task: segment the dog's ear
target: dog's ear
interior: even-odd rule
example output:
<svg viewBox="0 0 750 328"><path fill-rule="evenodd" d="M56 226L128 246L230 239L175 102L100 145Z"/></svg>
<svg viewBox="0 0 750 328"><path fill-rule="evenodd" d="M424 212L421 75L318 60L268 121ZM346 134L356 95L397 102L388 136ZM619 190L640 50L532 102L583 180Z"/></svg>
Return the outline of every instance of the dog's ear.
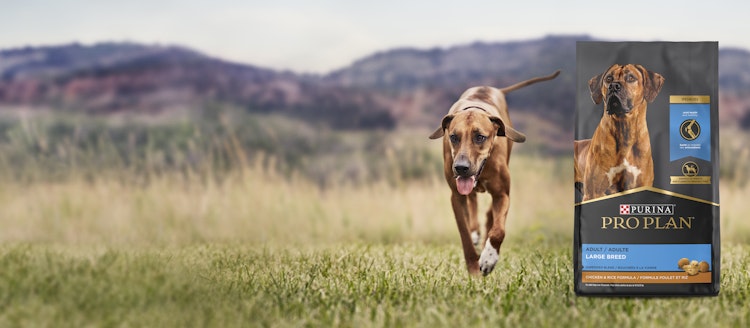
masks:
<svg viewBox="0 0 750 328"><path fill-rule="evenodd" d="M489 119L498 127L496 135L499 136L504 136L510 139L515 142L520 143L525 142L526 138L524 134L519 131L515 130L513 127L505 125L501 118L493 116Z"/></svg>
<svg viewBox="0 0 750 328"><path fill-rule="evenodd" d="M653 101L656 97L660 91L662 87L664 82L664 78L660 74L649 71L640 65L635 65L641 72L643 76L644 92L644 97L649 103Z"/></svg>
<svg viewBox="0 0 750 328"><path fill-rule="evenodd" d="M589 88L591 96L592 101L597 105L601 103L603 99L603 94L602 96L601 88L602 78L606 72L592 77L589 81Z"/></svg>
<svg viewBox="0 0 750 328"><path fill-rule="evenodd" d="M436 129L429 137L431 139L436 139L440 138L444 136L444 132L445 130L453 119L454 115L450 114L448 115L447 115L442 119L441 126Z"/></svg>

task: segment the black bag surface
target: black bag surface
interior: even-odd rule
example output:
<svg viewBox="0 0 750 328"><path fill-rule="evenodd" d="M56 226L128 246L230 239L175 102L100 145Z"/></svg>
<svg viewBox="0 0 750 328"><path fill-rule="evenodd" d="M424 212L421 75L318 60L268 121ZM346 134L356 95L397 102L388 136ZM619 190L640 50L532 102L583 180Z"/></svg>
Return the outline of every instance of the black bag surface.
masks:
<svg viewBox="0 0 750 328"><path fill-rule="evenodd" d="M718 42L578 42L577 47L577 89L575 127L575 185L574 282L576 294L583 295L716 295L719 291L720 264L719 213Z"/></svg>

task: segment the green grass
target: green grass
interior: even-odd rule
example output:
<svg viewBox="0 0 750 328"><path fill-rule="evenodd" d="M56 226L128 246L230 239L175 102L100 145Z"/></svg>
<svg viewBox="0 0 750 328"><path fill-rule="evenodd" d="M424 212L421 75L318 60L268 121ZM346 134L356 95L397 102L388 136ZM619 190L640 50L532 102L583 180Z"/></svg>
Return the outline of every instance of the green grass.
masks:
<svg viewBox="0 0 750 328"><path fill-rule="evenodd" d="M466 274L447 189L441 177L440 144L426 139L427 131L334 132L275 118L216 112L213 119L156 122L55 120L43 118L0 120L0 327L37 326L71 327L302 326L406 326L461 327L467 326L674 327L750 326L750 243L748 153L740 132L724 132L722 148L721 222L722 228L722 291L717 298L592 298L575 296L572 290L572 158L540 156L533 144L517 145L511 163L512 187L507 236L496 271L486 278L471 278ZM486 210L490 198L481 195L480 214Z"/></svg>
<svg viewBox="0 0 750 328"><path fill-rule="evenodd" d="M0 248L0 326L103 326L166 327L208 326L225 327L269 326L410 326L433 327L497 326L626 327L676 326L707 327L723 326L746 327L750 322L747 305L750 300L750 246L738 244L726 245L723 251L722 290L718 297L694 298L607 298L577 297L573 294L570 243L566 238L542 238L532 242L507 243L498 268L487 278L469 278L465 272L458 245L390 244L352 244L299 248L206 244L180 248L114 249L91 249L38 245L7 245Z"/></svg>
<svg viewBox="0 0 750 328"><path fill-rule="evenodd" d="M105 175L95 178L73 177L63 181L25 183L13 180L0 184L0 326L132 326L136 327L233 326L422 326L445 327L482 326L626 326L749 326L750 276L747 269L750 264L748 185L722 185L722 290L720 296L705 298L577 298L572 291L572 209L569 179L554 172L570 172L569 162L518 156L512 160L514 184L507 236L497 269L487 278L471 278L466 274L446 188L439 179L398 185L380 183L320 188L316 183L297 176L285 176L256 164L226 175L210 178L178 174L160 174L146 182ZM481 212L487 207L488 197L480 197Z"/></svg>

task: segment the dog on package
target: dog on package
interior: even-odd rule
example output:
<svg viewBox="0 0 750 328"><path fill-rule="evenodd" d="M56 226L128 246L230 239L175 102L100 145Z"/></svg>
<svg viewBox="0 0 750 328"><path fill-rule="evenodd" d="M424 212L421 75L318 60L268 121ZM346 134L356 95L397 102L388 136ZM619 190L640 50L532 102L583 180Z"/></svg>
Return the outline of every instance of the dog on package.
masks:
<svg viewBox="0 0 750 328"><path fill-rule="evenodd" d="M614 64L603 73L589 79L589 88L593 102L597 105L603 103L603 115L591 139L579 140L574 141L574 179L576 188L582 195L582 202L631 189L653 185L654 176L651 146L646 117L648 103L653 102L663 86L664 79L660 74L652 72L640 65L632 64L620 65Z"/></svg>

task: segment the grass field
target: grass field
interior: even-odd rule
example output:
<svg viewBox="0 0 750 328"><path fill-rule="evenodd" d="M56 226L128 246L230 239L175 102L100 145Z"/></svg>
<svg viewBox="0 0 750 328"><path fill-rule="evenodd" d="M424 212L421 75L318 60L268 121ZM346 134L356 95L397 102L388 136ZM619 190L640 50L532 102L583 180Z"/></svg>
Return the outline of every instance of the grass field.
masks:
<svg viewBox="0 0 750 328"><path fill-rule="evenodd" d="M439 180L393 186L386 183L321 189L314 183L283 176L254 167L217 181L167 174L144 185L113 178L32 184L6 183L0 187L0 203L4 205L0 226L0 326L495 326L747 326L750 322L750 273L750 247L747 243L747 187L724 187L721 296L713 298L632 299L575 297L572 290L571 241L572 215L565 178L550 185L534 206L524 206L525 200L539 195L539 186L559 170L568 170L564 161L546 161L520 156L515 159L514 179L527 183L514 185L509 234L501 254L501 265L487 278L470 278L466 275L444 185Z"/></svg>
<svg viewBox="0 0 750 328"><path fill-rule="evenodd" d="M747 305L750 300L749 249L747 245L729 244L723 248L722 289L720 296L713 298L598 298L576 297L572 290L570 244L564 237L506 244L501 266L487 278L467 278L456 245L394 244L346 244L298 248L217 244L137 250L101 248L97 249L22 245L4 246L0 249L0 326L72 326L188 327L193 326L238 327L255 326L347 326L354 327L385 326L462 327L471 326L651 327L656 326L747 327L750 323Z"/></svg>
<svg viewBox="0 0 750 328"><path fill-rule="evenodd" d="M582 326L586 327L717 326L743 327L750 325L750 273L750 202L744 162L738 161L727 167L733 178L722 185L722 275L720 296L711 298L577 298L572 291L572 162L566 158L541 157L521 151L512 160L513 183L507 236L497 269L486 278L470 278L466 274L446 189L433 166L438 146L411 154L408 146L385 154L381 170L357 169L364 173L336 175L335 184L276 167L268 157L232 164L222 171L198 169L177 161L177 169L151 165L128 167L129 160L118 159L114 169L91 175L94 164L76 161L99 156L95 148L61 166L55 166L56 157L44 152L28 157L26 148L40 143L1 144L6 149L0 164L28 163L12 168L25 174L0 173L0 327L31 326L77 327L88 326L176 327L195 326L449 326ZM412 159L417 173L392 172L402 158ZM375 139L342 138L354 149ZM222 157L233 159L231 138L215 143L229 149ZM164 158L192 158L178 150ZM42 169L58 167L58 173L48 176ZM480 211L485 211L489 198L481 197ZM57 153L69 154L71 150L59 144ZM366 161L365 153L346 158ZM367 174L391 174L374 180ZM335 164L338 155L331 153L328 163ZM143 158L160 158L155 150Z"/></svg>

